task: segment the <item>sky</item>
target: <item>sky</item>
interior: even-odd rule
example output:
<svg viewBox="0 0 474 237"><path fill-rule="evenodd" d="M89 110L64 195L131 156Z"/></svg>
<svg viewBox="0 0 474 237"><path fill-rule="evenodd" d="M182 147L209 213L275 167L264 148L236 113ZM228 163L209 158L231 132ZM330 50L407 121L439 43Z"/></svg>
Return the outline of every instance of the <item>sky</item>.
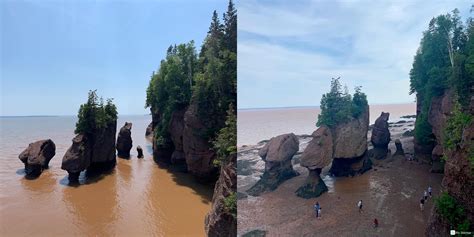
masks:
<svg viewBox="0 0 474 237"><path fill-rule="evenodd" d="M362 86L362 91L366 93L370 104L407 103L415 101L415 95L409 95L409 72L423 33L427 28L430 19L458 8L464 21L470 14L471 1L429 1L421 0L369 1L286 1L245 0L238 5L239 16L238 27L238 108L259 108L305 106L318 106L322 95L329 91L331 78L340 76L342 84L346 84L352 94L354 86Z"/></svg>
<svg viewBox="0 0 474 237"><path fill-rule="evenodd" d="M0 52L1 56L0 89L0 116L51 115L76 115L80 105L86 101L88 90L97 89L97 93L105 98L113 98L118 108L119 115L138 114L146 114L150 111L144 108L147 88L152 72L157 70L166 53L166 49L172 44L186 43L194 39L197 51L208 31L213 11L217 10L220 17L227 8L227 1L219 0L184 1L178 0L131 0L125 1L87 0L83 1L35 0L24 1L10 0L0 0Z"/></svg>

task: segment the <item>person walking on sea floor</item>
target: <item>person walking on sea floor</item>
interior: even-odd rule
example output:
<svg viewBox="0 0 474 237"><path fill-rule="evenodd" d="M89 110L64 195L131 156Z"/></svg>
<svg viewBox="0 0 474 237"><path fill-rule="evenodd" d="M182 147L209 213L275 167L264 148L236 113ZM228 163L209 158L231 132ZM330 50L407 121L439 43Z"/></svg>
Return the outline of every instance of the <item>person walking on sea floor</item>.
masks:
<svg viewBox="0 0 474 237"><path fill-rule="evenodd" d="M420 208L422 212L424 209L425 198L424 200L423 196L420 200Z"/></svg>
<svg viewBox="0 0 474 237"><path fill-rule="evenodd" d="M376 228L378 227L378 220L376 217L373 222L373 227Z"/></svg>
<svg viewBox="0 0 474 237"><path fill-rule="evenodd" d="M314 206L316 214L317 219L319 216L320 205L319 202L316 202L316 204Z"/></svg>
<svg viewBox="0 0 474 237"><path fill-rule="evenodd" d="M432 196L432 189L431 184L428 188L429 197L431 198Z"/></svg>
<svg viewBox="0 0 474 237"><path fill-rule="evenodd" d="M359 213L363 212L362 207L363 207L362 200L358 200L360 201L357 203L357 205L359 209Z"/></svg>

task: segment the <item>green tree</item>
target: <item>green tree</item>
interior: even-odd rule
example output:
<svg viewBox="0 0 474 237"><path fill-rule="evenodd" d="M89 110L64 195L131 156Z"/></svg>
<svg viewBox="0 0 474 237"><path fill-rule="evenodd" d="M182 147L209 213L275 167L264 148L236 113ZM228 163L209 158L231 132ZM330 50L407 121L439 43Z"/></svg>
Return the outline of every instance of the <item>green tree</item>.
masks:
<svg viewBox="0 0 474 237"><path fill-rule="evenodd" d="M361 87L356 87L355 90L354 96L351 96L348 92L347 87L343 93L342 91L342 87L339 81L340 78L332 78L331 84L331 88L329 92L323 95L320 104L320 111L316 125L317 126L325 125L329 127L333 127L338 124L346 122L353 118L358 118L362 113L367 108L368 104L366 96L362 91L361 93Z"/></svg>
<svg viewBox="0 0 474 237"><path fill-rule="evenodd" d="M75 130L75 134L85 133L86 134L91 134L98 130L107 128L111 124L116 121L117 117L117 110L111 99L107 99L107 103L104 105L103 99L97 96L96 90L91 90L88 94L88 98L87 102L81 105L78 114L78 119Z"/></svg>
<svg viewBox="0 0 474 237"><path fill-rule="evenodd" d="M226 162L227 158L231 155L236 154L237 150L237 118L235 110L233 105L229 105L229 109L227 113L227 118L225 123L225 127L222 128L218 133L216 138L213 142L214 148L218 157L218 159L214 162L219 166L222 162Z"/></svg>
<svg viewBox="0 0 474 237"><path fill-rule="evenodd" d="M437 212L441 215L441 217L451 225L451 229L455 229L458 231L470 231L470 222L467 220L464 207L458 203L455 199L446 192L443 192L439 197L435 199L435 203Z"/></svg>

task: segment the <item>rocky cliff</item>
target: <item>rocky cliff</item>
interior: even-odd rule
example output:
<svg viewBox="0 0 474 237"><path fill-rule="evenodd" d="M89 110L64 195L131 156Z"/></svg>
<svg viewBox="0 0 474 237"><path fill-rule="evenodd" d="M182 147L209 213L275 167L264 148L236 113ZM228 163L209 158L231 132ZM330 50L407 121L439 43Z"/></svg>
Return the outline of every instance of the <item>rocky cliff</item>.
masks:
<svg viewBox="0 0 474 237"><path fill-rule="evenodd" d="M443 144L445 137L443 132L447 125L447 121L452 114L453 104L452 95L449 90L443 96L433 99L431 104L429 121L433 128L432 131L436 138L436 145L432 152L432 158L433 164L441 159L443 153L446 158L444 166L444 175L442 183L443 190L451 197L455 200L456 204L464 210L463 219L468 220L472 228L474 224L474 199L471 197L474 192L474 164L472 163L474 159L474 121L471 120L469 125L462 130L462 141L452 149L443 148ZM426 236L448 236L450 229L457 229L457 226L451 226L446 217L441 214L437 208L432 217L426 232ZM471 96L471 103L469 108L464 111L472 116L474 113L474 96Z"/></svg>
<svg viewBox="0 0 474 237"><path fill-rule="evenodd" d="M230 236L228 237L236 236L237 228L237 219L235 211L236 211L236 207L229 207L230 200L226 202L226 199L236 198L237 178L236 170L237 156L238 155L234 154L229 158L229 163L221 167L219 178L216 184L214 191L211 210L205 220L205 227L207 235L211 237L214 236ZM235 210L229 210L234 208Z"/></svg>

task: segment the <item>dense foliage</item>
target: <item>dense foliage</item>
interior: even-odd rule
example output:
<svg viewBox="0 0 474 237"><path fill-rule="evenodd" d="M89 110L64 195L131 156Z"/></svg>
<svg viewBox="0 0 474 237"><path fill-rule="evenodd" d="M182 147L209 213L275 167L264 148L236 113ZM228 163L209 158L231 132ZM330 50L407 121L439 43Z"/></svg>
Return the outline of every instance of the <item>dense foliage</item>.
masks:
<svg viewBox="0 0 474 237"><path fill-rule="evenodd" d="M89 134L94 133L95 131L107 128L109 125L115 123L117 116L117 111L116 106L112 103L112 99L107 99L105 105L103 99L97 96L96 90L88 92L88 99L86 103L81 105L78 114L78 120L76 124L75 133L78 134L82 133Z"/></svg>
<svg viewBox="0 0 474 237"><path fill-rule="evenodd" d="M152 107L152 111L159 111L161 116L155 128L155 137L159 145L163 146L169 142L168 126L173 112L178 109L183 109L188 105L192 95L192 85L194 84L193 73L196 69L197 63L197 58L193 41L186 44L182 44L168 47L166 59L162 60L158 72L153 74L147 89L147 94L146 107Z"/></svg>
<svg viewBox="0 0 474 237"><path fill-rule="evenodd" d="M226 125L227 111L230 104L236 105L237 49L237 16L234 4L230 0L227 11L223 16L224 24L221 23L216 11L213 12L210 28L201 48L199 55L197 55L193 42L176 46L170 46L167 52L166 59L161 62L158 72L153 74L147 91L146 107L160 114L160 118L155 128L155 142L160 146L168 146L170 142L168 127L172 113L178 109L185 109L191 104L196 106L199 118L204 124L204 129L195 132L211 142L216 138L218 132ZM229 148L219 148L224 150Z"/></svg>
<svg viewBox="0 0 474 237"><path fill-rule="evenodd" d="M213 161L218 165L221 163L226 161L228 156L235 154L237 151L237 119L235 110L232 105L229 108L226 123L225 121L226 126L221 129L218 134L213 144L217 155L217 159Z"/></svg>
<svg viewBox="0 0 474 237"><path fill-rule="evenodd" d="M352 96L348 93L347 87L343 93L342 91L342 87L339 81L339 78L333 78L331 82L331 87L330 92L323 95L320 104L321 113L318 115L318 119L316 125L317 126L325 125L329 127L332 127L338 124L346 122L353 118L357 118L367 109L368 103L366 95L361 91L361 87L356 87L354 95Z"/></svg>
<svg viewBox="0 0 474 237"><path fill-rule="evenodd" d="M464 208L451 196L447 192L443 192L439 197L435 199L435 203L437 210L441 217L451 225L451 229L454 229L458 231L468 231L470 228L470 224L466 217Z"/></svg>
<svg viewBox="0 0 474 237"><path fill-rule="evenodd" d="M459 15L459 11L456 9L450 14L440 15L430 21L428 29L424 33L418 50L415 56L412 68L410 72L410 93L416 93L418 102L422 106L415 125L415 138L422 144L428 144L433 142L433 136L431 130L431 126L428 122L428 114L432 98L443 95L446 89L453 89L460 104L462 109L467 107L469 103L471 90L474 85L474 24L472 18L468 19L466 25L463 24Z"/></svg>
<svg viewBox="0 0 474 237"><path fill-rule="evenodd" d="M472 115L462 112L460 108L460 104L456 103L453 110L452 115L448 118L445 130L444 139L444 147L450 150L456 149L456 146L460 144L462 140L462 134L464 129L469 125L472 120Z"/></svg>
<svg viewBox="0 0 474 237"><path fill-rule="evenodd" d="M232 192L229 196L225 197L224 201L224 205L225 211L226 211L231 214L235 219L237 215L237 196L235 192Z"/></svg>

